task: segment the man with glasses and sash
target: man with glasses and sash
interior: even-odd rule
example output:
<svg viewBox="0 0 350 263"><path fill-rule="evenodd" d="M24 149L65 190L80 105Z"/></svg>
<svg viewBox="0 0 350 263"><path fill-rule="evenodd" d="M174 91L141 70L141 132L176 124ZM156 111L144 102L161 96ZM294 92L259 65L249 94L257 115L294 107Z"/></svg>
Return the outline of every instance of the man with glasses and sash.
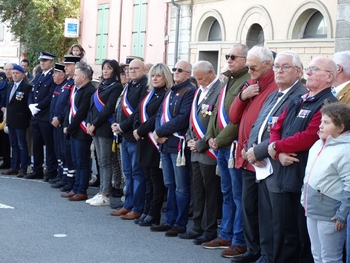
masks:
<svg viewBox="0 0 350 263"><path fill-rule="evenodd" d="M174 85L165 96L163 103L158 112L156 119L156 129L153 134L154 138L160 146L164 183L167 188L166 218L164 223L160 225L151 227L151 231L164 231L166 236L176 236L181 233L185 233L188 220L188 215L190 199L191 195L190 190L190 165L191 165L189 149L186 147L185 136L189 123L190 112L195 90L190 81L192 67L189 62L180 60L176 64L172 70L174 73Z"/></svg>
<svg viewBox="0 0 350 263"><path fill-rule="evenodd" d="M217 161L219 172L221 179L221 191L223 196L222 215L222 220L218 237L208 242L203 243L202 246L209 249L224 249L220 254L225 257L231 257L239 255L246 251L242 225L242 202L241 198L242 190L242 176L240 170L234 168L234 149L235 145L234 141L237 140L238 129L238 125L231 124L228 117L230 105L241 90L249 75L245 66L248 47L241 44L237 44L232 47L226 57L228 65L228 71L222 73L227 77L227 81L220 93L216 102L213 114L210 119L206 135L206 139L211 149L217 152Z"/></svg>

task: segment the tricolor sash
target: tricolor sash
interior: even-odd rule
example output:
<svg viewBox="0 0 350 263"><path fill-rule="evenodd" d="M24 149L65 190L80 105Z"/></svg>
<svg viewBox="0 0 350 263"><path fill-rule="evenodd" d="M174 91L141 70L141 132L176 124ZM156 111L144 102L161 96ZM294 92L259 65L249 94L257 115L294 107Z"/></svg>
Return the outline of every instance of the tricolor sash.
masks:
<svg viewBox="0 0 350 263"><path fill-rule="evenodd" d="M229 119L224 106L224 103L226 95L226 91L228 84L228 82L222 90L221 90L219 98L218 109L218 123L221 129L223 129L228 125L229 121Z"/></svg>
<svg viewBox="0 0 350 263"><path fill-rule="evenodd" d="M185 147L185 136L183 136L178 132L174 132L173 135L174 136L180 139L179 141L178 148L178 155L177 159L176 166L185 166L186 162L184 153ZM169 106L170 97L173 92L171 89L170 91L165 98L163 102L162 109L162 113L161 124L163 124L173 119L172 118L170 111L170 104Z"/></svg>
<svg viewBox="0 0 350 263"><path fill-rule="evenodd" d="M99 113L100 112L101 112L105 106L105 104L101 99L99 95L99 86L98 88L94 94L94 102L95 106ZM111 124L113 119L112 116L112 115L111 115L108 120ZM115 83L110 84L112 85Z"/></svg>
<svg viewBox="0 0 350 263"><path fill-rule="evenodd" d="M71 123L71 119L76 115L77 108L74 102L75 96L77 92L76 88L74 85L72 88L70 99L70 110L69 119L69 123ZM84 132L86 133L87 131L86 125L86 121L84 119L79 125Z"/></svg>
<svg viewBox="0 0 350 263"><path fill-rule="evenodd" d="M131 105L127 99L128 90L128 86L125 87L127 88L125 88L121 103L122 103L122 108L126 116L129 117L134 111L133 107Z"/></svg>
<svg viewBox="0 0 350 263"><path fill-rule="evenodd" d="M140 109L141 123L145 123L149 118L149 117L146 111L146 108L149 102L153 96L153 95L155 91L154 88L152 91L148 93L144 99L142 101L140 105ZM159 149L159 145L158 147L157 143L154 138L152 132L149 132L147 135L147 136L151 142L156 148L158 151Z"/></svg>
<svg viewBox="0 0 350 263"><path fill-rule="evenodd" d="M193 130L199 140L204 138L206 131L199 119L198 115L197 114L198 106L198 102L200 95L199 90L198 88L194 96L194 101L193 99L190 117L190 122L193 128ZM211 149L207 149L209 150L206 150L206 154L210 157L216 160L217 159L215 151Z"/></svg>

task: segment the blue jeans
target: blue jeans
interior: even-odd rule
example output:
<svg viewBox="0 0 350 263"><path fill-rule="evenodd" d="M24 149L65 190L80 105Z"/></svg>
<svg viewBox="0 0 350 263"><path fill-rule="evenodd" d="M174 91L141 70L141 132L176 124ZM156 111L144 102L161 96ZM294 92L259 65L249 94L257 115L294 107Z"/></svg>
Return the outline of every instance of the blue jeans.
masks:
<svg viewBox="0 0 350 263"><path fill-rule="evenodd" d="M72 159L74 164L76 168L76 178L74 186L72 191L77 194L85 194L89 186L90 172L91 174L90 163L90 150L91 140L83 140L75 139L71 137L70 139L71 145L71 149Z"/></svg>
<svg viewBox="0 0 350 263"><path fill-rule="evenodd" d="M26 137L26 129L15 129L8 127L9 133L9 139L12 150L11 169L16 170L22 170L27 171L28 155L28 151Z"/></svg>
<svg viewBox="0 0 350 263"><path fill-rule="evenodd" d="M245 246L245 240L243 232L242 211L242 172L240 169L232 168L228 168L228 162L230 155L230 148L222 148L218 150L217 160L219 171L221 178L221 189L223 196L222 215L222 219L220 232L219 237L227 241L232 241L232 244L241 246Z"/></svg>
<svg viewBox="0 0 350 263"><path fill-rule="evenodd" d="M138 213L142 214L144 208L145 198L146 184L145 177L143 172L143 168L138 165L136 161L137 143L133 142L128 142L123 137L122 142L122 167L126 180L126 189L124 207L129 210L132 210Z"/></svg>
<svg viewBox="0 0 350 263"><path fill-rule="evenodd" d="M172 226L176 226L184 228L188 222L188 217L190 198L191 195L190 190L190 174L189 172L190 158L186 158L186 166L176 166L177 154L173 154L161 153L161 157L163 173L164 184L167 188L166 218L165 224Z"/></svg>
<svg viewBox="0 0 350 263"><path fill-rule="evenodd" d="M347 217L346 235L346 263L350 263L350 212Z"/></svg>

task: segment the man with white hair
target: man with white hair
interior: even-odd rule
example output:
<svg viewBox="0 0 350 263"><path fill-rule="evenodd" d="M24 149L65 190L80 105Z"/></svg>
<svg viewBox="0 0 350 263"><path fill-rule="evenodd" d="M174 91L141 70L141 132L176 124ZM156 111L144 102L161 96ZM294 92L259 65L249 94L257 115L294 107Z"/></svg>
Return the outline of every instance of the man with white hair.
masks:
<svg viewBox="0 0 350 263"><path fill-rule="evenodd" d="M335 95L338 100L343 103L350 103L350 52L348 51L344 51L342 52L338 52L334 54L333 61L336 63L337 67L337 73L333 84L334 88L332 91L333 95Z"/></svg>
<svg viewBox="0 0 350 263"><path fill-rule="evenodd" d="M258 186L254 167L247 161L246 152L248 149L249 137L251 129L257 118L261 108L266 99L270 94L278 89L277 85L274 81L274 72L272 68L274 61L273 53L269 49L262 47L254 47L248 51L246 66L251 77L239 95L235 99L231 105L229 117L232 124L239 124L238 143L236 150L236 158L235 167L242 170L242 194L243 216L243 230L246 240L247 252L241 256L233 258L233 262L251 262L260 259L260 246L258 220Z"/></svg>

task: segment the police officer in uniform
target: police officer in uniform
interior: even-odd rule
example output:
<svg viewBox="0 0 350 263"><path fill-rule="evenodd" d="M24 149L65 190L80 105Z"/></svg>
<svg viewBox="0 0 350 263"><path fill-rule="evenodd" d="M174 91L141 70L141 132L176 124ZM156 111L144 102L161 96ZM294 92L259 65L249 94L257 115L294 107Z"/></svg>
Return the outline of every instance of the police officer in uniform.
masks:
<svg viewBox="0 0 350 263"><path fill-rule="evenodd" d="M32 91L29 96L29 106L32 116L32 123L33 150L34 164L33 173L29 174L24 177L27 179L40 179L44 177L43 169L44 155L44 144L46 147L46 164L47 174L44 179L44 181L48 181L48 180L56 177L57 173L57 161L54 150L53 127L50 122L50 105L53 93L56 86L53 80L53 68L55 55L48 52L40 52L38 60L40 61L41 73L37 74L33 82L33 86Z"/></svg>

